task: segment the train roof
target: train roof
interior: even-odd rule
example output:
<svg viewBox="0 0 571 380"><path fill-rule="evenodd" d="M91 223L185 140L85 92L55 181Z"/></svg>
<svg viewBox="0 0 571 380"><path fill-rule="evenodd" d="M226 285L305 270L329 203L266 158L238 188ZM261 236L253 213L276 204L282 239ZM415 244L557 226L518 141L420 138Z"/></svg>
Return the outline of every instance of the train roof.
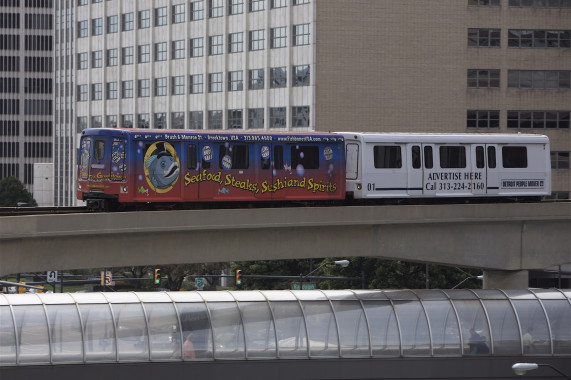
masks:
<svg viewBox="0 0 571 380"><path fill-rule="evenodd" d="M406 142L449 143L495 143L499 144L512 143L540 143L545 144L550 142L546 135L514 133L510 134L506 133L408 133L398 132L394 133L388 132L338 132L347 139L354 139L361 140L365 142Z"/></svg>
<svg viewBox="0 0 571 380"><path fill-rule="evenodd" d="M219 130L200 130L178 129L149 129L127 128L89 128L82 131L82 134L92 135L107 134L154 134L167 134L171 135L175 134L208 135L221 135L225 136L236 135L257 135L296 136L312 136L316 137L320 136L333 137L339 137L338 133L315 131L285 131L263 130L243 130L239 129Z"/></svg>

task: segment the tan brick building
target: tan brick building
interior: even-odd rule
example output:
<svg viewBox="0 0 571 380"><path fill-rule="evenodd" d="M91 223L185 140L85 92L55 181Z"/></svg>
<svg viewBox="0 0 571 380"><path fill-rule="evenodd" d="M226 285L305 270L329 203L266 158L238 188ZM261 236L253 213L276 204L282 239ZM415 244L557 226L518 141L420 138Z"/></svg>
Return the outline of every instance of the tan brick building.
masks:
<svg viewBox="0 0 571 380"><path fill-rule="evenodd" d="M560 197L568 198L571 187L569 164L571 145L569 118L571 107L570 75L571 71L571 3L565 0L350 0L316 0L315 129L332 131L351 130L359 131L525 133L540 133L548 135L551 141L553 174L553 190Z"/></svg>

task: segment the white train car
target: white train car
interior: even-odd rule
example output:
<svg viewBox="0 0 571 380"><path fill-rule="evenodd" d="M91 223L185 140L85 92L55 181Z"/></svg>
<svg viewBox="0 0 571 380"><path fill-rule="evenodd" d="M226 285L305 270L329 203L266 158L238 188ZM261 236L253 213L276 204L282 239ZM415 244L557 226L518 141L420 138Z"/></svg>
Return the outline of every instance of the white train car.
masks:
<svg viewBox="0 0 571 380"><path fill-rule="evenodd" d="M395 198L476 197L537 197L551 195L551 179L550 146L548 138L542 135L522 134L460 134L364 133L342 132L346 146L346 191L356 199Z"/></svg>

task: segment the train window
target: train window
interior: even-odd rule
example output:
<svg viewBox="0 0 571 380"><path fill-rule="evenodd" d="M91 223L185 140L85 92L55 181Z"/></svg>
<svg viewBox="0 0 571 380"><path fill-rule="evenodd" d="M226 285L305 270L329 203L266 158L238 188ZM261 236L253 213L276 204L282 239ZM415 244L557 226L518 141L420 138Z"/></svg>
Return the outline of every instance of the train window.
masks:
<svg viewBox="0 0 571 380"><path fill-rule="evenodd" d="M415 145L416 146L413 146L411 151L412 155L412 166L414 169L418 169L421 168L421 160L420 147Z"/></svg>
<svg viewBox="0 0 571 380"><path fill-rule="evenodd" d="M527 147L520 147L516 146L514 147L502 147L502 162L504 168L527 168Z"/></svg>
<svg viewBox="0 0 571 380"><path fill-rule="evenodd" d="M300 164L305 170L310 169L319 169L319 148L316 146L299 146L295 145L291 147L291 151L292 169L297 169Z"/></svg>
<svg viewBox="0 0 571 380"><path fill-rule="evenodd" d="M262 170L266 170L270 168L270 150L269 146L265 145L264 145L260 147L260 151L261 157L260 155L261 163L261 168Z"/></svg>
<svg viewBox="0 0 571 380"><path fill-rule="evenodd" d="M402 168L401 146L374 146L374 164L375 168L379 169Z"/></svg>
<svg viewBox="0 0 571 380"><path fill-rule="evenodd" d="M442 146L439 148L440 156L440 168L466 168L466 151L464 146Z"/></svg>
<svg viewBox="0 0 571 380"><path fill-rule="evenodd" d="M484 168L485 166L484 148L481 146L477 146L476 149L476 167L479 168Z"/></svg>
<svg viewBox="0 0 571 380"><path fill-rule="evenodd" d="M94 158L97 160L101 160L104 158L105 150L105 144L104 140L97 140L95 141L94 152Z"/></svg>
<svg viewBox="0 0 571 380"><path fill-rule="evenodd" d="M234 169L248 169L249 165L249 147L246 145L231 145L227 147L221 144L219 152L219 167L227 170Z"/></svg>
<svg viewBox="0 0 571 380"><path fill-rule="evenodd" d="M433 167L433 157L432 146L425 146L424 149L424 165L426 169L432 169Z"/></svg>
<svg viewBox="0 0 571 380"><path fill-rule="evenodd" d="M274 169L283 169L284 164L283 163L283 146L279 145L275 146L274 147Z"/></svg>
<svg viewBox="0 0 571 380"><path fill-rule="evenodd" d="M488 168L496 168L496 150L494 146L490 146L487 148L488 154Z"/></svg>
<svg viewBox="0 0 571 380"><path fill-rule="evenodd" d="M187 169L196 169L197 167L197 147L195 144L191 144L187 146Z"/></svg>

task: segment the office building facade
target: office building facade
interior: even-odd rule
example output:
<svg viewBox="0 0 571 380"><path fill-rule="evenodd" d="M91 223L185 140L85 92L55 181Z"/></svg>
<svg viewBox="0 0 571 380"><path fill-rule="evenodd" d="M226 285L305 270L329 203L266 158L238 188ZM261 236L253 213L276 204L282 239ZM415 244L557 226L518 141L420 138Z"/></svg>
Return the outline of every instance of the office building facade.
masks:
<svg viewBox="0 0 571 380"><path fill-rule="evenodd" d="M50 163L52 158L52 140L53 80L52 76L53 58L53 16L51 0L1 0L0 5L0 179L13 176L19 179L29 191L34 192L34 163Z"/></svg>
<svg viewBox="0 0 571 380"><path fill-rule="evenodd" d="M77 137L87 126L200 129L441 132L469 133L527 132L548 134L552 142L553 188L557 197L568 197L571 186L569 170L571 93L569 75L571 71L570 49L571 7L568 0L400 0L200 0L196 1L170 0L55 0L56 20L61 20L56 34L70 39L56 38L56 54L67 63L56 68L55 81L70 91L55 95L55 204L73 204Z"/></svg>

